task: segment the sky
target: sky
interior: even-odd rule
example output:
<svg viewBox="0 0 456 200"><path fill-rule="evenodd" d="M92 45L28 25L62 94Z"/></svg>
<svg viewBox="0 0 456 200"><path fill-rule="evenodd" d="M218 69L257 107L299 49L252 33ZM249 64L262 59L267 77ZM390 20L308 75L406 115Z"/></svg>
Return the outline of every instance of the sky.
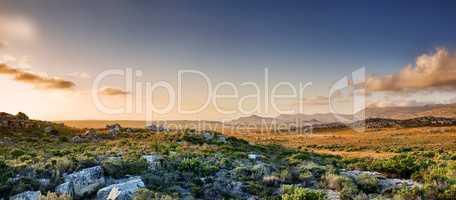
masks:
<svg viewBox="0 0 456 200"><path fill-rule="evenodd" d="M366 79L365 90L370 103L380 106L402 106L452 102L456 77L456 29L454 25L456 17L456 1L266 1L180 1L104 0L98 1L76 0L0 0L0 87L2 94L0 101L0 111L13 113L22 111L34 118L52 120L75 119L144 119L147 112L145 108L148 101L163 109L172 101L164 87L159 87L149 99L135 90L136 82L143 82L143 91L147 82L151 84L166 82L177 92L179 70L192 70L200 73L188 73L184 76L182 102L176 101L168 112L151 114L156 119L225 120L243 115L256 114L271 116L283 113L282 109L305 113L328 112L327 99L335 82L360 68L365 67ZM214 89L218 83L228 82L233 83L220 88L220 94L233 94L232 85L239 91L238 97L219 100L219 107L233 112L219 112L212 102L199 112L189 114L179 111L177 104L181 103L182 108L190 110L202 107L210 93L201 73L209 79ZM281 109L275 109L266 93L270 94L273 86L280 82L286 82L299 90L299 83L312 83L301 96L276 102ZM94 89L95 79L104 72L115 69L125 72L128 68L142 75L134 79L134 90L129 90L124 77L113 76L103 79L99 87ZM109 114L94 101L95 93L106 108L125 108L123 112ZM247 82L258 84L260 93L259 98L242 98L258 90ZM351 111L350 101L342 98L340 106L345 113ZM290 94L291 88L285 86L277 88L276 93ZM134 102L130 110L127 105L130 96ZM269 80L264 81L266 72Z"/></svg>

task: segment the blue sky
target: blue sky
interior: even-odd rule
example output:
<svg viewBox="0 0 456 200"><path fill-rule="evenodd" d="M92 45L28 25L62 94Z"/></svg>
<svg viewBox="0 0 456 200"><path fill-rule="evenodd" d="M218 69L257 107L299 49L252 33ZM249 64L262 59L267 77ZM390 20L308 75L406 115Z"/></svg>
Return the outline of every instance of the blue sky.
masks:
<svg viewBox="0 0 456 200"><path fill-rule="evenodd" d="M260 81L263 68L269 67L272 80L285 80L293 82L310 81L314 83L314 95L324 95L331 83L361 66L366 66L368 74L391 74L400 70L407 64L414 63L417 56L434 51L436 47L443 47L452 51L456 45L454 22L456 18L456 2L449 1L264 1L141 1L105 0L101 1L21 0L0 0L0 13L6 17L19 16L33 24L35 34L33 40L16 40L8 42L8 48L0 48L0 52L18 56L27 56L31 64L41 71L58 76L64 76L69 73L82 72L92 75L113 67L131 67L143 70L148 80L174 80L178 69L189 68L200 70L218 81L227 80L238 82L251 80ZM83 89L90 86L90 81L81 81L77 86Z"/></svg>

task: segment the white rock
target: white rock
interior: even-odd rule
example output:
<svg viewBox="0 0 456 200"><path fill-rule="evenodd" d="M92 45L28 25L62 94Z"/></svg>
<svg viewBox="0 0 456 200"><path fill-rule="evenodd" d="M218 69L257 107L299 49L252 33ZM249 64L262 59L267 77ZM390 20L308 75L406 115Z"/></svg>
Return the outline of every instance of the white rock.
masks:
<svg viewBox="0 0 456 200"><path fill-rule="evenodd" d="M261 158L261 155L255 154L248 154L248 158L252 160L257 160Z"/></svg>
<svg viewBox="0 0 456 200"><path fill-rule="evenodd" d="M96 191L105 184L105 179L103 175L103 171L101 167L100 166L96 166L96 167L87 168L75 173L69 175L65 177L65 182L72 182L75 197L83 197Z"/></svg>
<svg viewBox="0 0 456 200"><path fill-rule="evenodd" d="M56 187L55 192L60 195L66 195L70 197L73 197L74 195L74 190L72 182L66 182L61 184Z"/></svg>
<svg viewBox="0 0 456 200"><path fill-rule="evenodd" d="M145 159L148 164L149 168L152 169L156 169L160 164L161 159L162 161L162 157L159 155L146 155L142 157L144 158L142 159Z"/></svg>
<svg viewBox="0 0 456 200"><path fill-rule="evenodd" d="M106 187L101 189L97 192L97 200L130 200L133 196L133 195L137 190L145 187L145 186L144 182L140 179L133 179L135 180L130 180L126 182L112 185Z"/></svg>
<svg viewBox="0 0 456 200"><path fill-rule="evenodd" d="M39 200L41 195L41 192L39 191L26 191L28 192L24 192L11 197L10 196L10 200Z"/></svg>

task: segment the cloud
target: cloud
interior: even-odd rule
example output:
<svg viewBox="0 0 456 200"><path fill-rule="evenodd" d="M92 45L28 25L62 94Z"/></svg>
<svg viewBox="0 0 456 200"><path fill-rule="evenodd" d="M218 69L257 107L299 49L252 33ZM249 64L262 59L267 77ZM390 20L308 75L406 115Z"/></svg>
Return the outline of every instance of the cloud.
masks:
<svg viewBox="0 0 456 200"><path fill-rule="evenodd" d="M367 89L372 92L379 91L391 91L395 92L402 91L416 91L434 89L456 89L456 54L450 54L447 49L439 48L432 54L424 54L416 58L415 66L409 65L405 66L399 73L383 76L373 76L368 78L367 82Z"/></svg>
<svg viewBox="0 0 456 200"><path fill-rule="evenodd" d="M368 103L368 106L371 107L407 107L422 106L431 104L435 104L432 102L419 102L415 100L381 100L377 101L372 101Z"/></svg>
<svg viewBox="0 0 456 200"><path fill-rule="evenodd" d="M6 64L1 64L0 62L0 75L7 75L12 76L12 79L19 82L30 84L40 89L58 89L65 90L74 88L75 84L73 82L54 77L49 77L41 75L36 74L31 72L24 71L20 69L13 68Z"/></svg>
<svg viewBox="0 0 456 200"><path fill-rule="evenodd" d="M129 92L123 90L118 88L106 87L102 89L99 92L99 94L107 96L120 96L129 94Z"/></svg>
<svg viewBox="0 0 456 200"><path fill-rule="evenodd" d="M67 74L72 77L84 79L87 79L91 77L88 73L84 72L74 72Z"/></svg>
<svg viewBox="0 0 456 200"><path fill-rule="evenodd" d="M34 25L27 19L23 17L17 16L8 16L2 15L4 16L0 16L0 40L4 43L10 40L26 40L33 39L36 33L36 29Z"/></svg>

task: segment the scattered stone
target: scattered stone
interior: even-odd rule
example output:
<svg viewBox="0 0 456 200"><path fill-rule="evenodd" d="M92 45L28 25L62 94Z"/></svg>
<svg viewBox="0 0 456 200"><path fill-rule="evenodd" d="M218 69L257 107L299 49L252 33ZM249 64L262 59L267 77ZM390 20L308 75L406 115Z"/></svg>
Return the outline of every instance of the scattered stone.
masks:
<svg viewBox="0 0 456 200"><path fill-rule="evenodd" d="M214 138L214 136L209 133L205 132L206 133L202 133L202 135L203 139L207 142L211 142Z"/></svg>
<svg viewBox="0 0 456 200"><path fill-rule="evenodd" d="M139 178L137 179L129 180L129 181L117 184L111 185L101 189L97 192L97 200L129 200L132 198L135 191L142 188L145 188L145 185L143 181Z"/></svg>
<svg viewBox="0 0 456 200"><path fill-rule="evenodd" d="M160 125L161 126L154 125L156 124L152 124L145 127L145 129L149 130L147 131L156 132L162 132L167 130L162 126Z"/></svg>
<svg viewBox="0 0 456 200"><path fill-rule="evenodd" d="M80 198L90 194L94 192L105 184L105 180L101 166L96 166L90 168L84 169L80 171L69 175L65 177L65 182L69 182L72 183L75 197Z"/></svg>
<svg viewBox="0 0 456 200"><path fill-rule="evenodd" d="M41 192L39 191L27 191L22 193L21 193L14 196L10 197L10 200L39 200L41 195Z"/></svg>
<svg viewBox="0 0 456 200"><path fill-rule="evenodd" d="M106 127L108 130L108 132L111 136L116 137L121 131L121 126L118 124L114 124L110 125L107 125Z"/></svg>
<svg viewBox="0 0 456 200"><path fill-rule="evenodd" d="M340 197L340 193L336 191L332 190L324 190L323 192L325 195L325 199L330 200L338 200L342 199Z"/></svg>
<svg viewBox="0 0 456 200"><path fill-rule="evenodd" d="M422 185L421 184L411 180L407 179L380 179L379 182L381 193L383 193L392 189L395 189L400 188L405 186L410 188L417 187L422 187Z"/></svg>
<svg viewBox="0 0 456 200"><path fill-rule="evenodd" d="M227 143L226 138L224 136L220 136L216 138L218 139L216 141L220 143L225 143L223 144Z"/></svg>
<svg viewBox="0 0 456 200"><path fill-rule="evenodd" d="M78 136L75 136L71 139L72 143L78 144L83 142L83 139L82 138Z"/></svg>

